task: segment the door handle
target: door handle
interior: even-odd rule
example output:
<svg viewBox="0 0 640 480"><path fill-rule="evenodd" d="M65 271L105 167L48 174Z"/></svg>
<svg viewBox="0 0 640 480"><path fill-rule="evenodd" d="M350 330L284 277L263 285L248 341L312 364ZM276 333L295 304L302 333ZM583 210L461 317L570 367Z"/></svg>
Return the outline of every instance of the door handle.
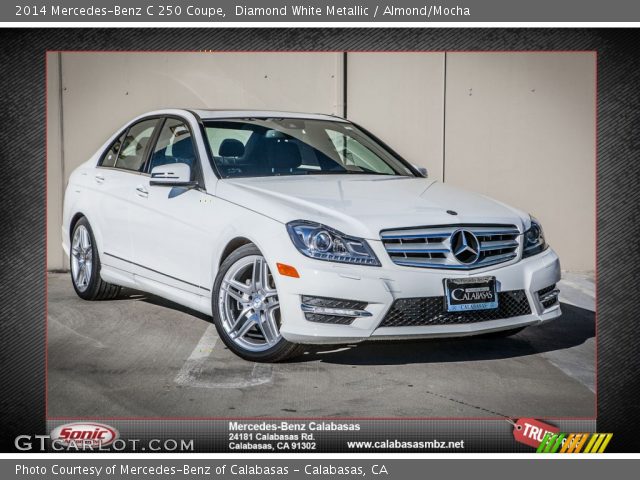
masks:
<svg viewBox="0 0 640 480"><path fill-rule="evenodd" d="M139 196L144 198L148 197L148 191L144 186L140 185L136 187L136 194Z"/></svg>
<svg viewBox="0 0 640 480"><path fill-rule="evenodd" d="M102 184L105 180L105 179L102 175L98 174L96 174L95 177L96 182L100 184Z"/></svg>

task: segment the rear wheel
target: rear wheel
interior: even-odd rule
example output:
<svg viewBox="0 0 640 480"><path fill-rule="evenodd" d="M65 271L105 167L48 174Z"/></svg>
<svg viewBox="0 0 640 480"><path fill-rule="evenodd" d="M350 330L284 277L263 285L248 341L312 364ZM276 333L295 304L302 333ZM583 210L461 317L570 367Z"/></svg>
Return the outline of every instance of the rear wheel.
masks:
<svg viewBox="0 0 640 480"><path fill-rule="evenodd" d="M264 257L256 246L249 244L236 249L222 264L214 285L212 296L212 309L214 321L220 337L230 350L244 359L259 362L278 362L302 353L303 349L300 345L289 342L280 335L281 317L279 300L273 276Z"/></svg>
<svg viewBox="0 0 640 480"><path fill-rule="evenodd" d="M72 283L75 290L78 296L86 300L107 300L115 298L120 292L120 287L104 281L100 278L100 272L101 266L94 236L88 221L84 216L75 225L71 237L70 260L70 267Z"/></svg>

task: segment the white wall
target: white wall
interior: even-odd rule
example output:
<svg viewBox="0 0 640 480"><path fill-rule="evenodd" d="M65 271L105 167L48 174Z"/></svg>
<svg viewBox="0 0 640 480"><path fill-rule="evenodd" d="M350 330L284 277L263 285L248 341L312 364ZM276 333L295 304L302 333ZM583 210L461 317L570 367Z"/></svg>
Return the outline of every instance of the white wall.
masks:
<svg viewBox="0 0 640 480"><path fill-rule="evenodd" d="M444 126L443 120L444 62L445 57L444 53L354 53L347 56L347 118L361 125L386 142L401 155L416 164L427 167L430 175L442 181L443 136Z"/></svg>
<svg viewBox="0 0 640 480"><path fill-rule="evenodd" d="M584 271L594 270L595 220L595 55L588 53L351 53L347 55L347 117L369 129L413 163L428 167L431 177L485 193L535 214L543 223L549 240L560 255L564 269ZM70 172L100 146L104 139L132 117L151 109L172 107L247 108L302 111L343 114L343 53L51 53L47 55L48 123L48 268L67 268L60 245L60 229L63 189Z"/></svg>
<svg viewBox="0 0 640 480"><path fill-rule="evenodd" d="M445 181L484 193L533 214L541 221L549 242L559 254L563 268L578 271L594 270L595 260L595 55L591 53L566 53L468 54L447 54Z"/></svg>
<svg viewBox="0 0 640 480"><path fill-rule="evenodd" d="M47 176L46 182L47 190L46 204L47 208L47 230L46 234L47 244L47 269L60 269L68 267L61 245L62 206L64 190L66 183L62 158L62 134L60 117L61 113L60 61L60 53L48 53L46 58L47 118L47 164L46 168Z"/></svg>

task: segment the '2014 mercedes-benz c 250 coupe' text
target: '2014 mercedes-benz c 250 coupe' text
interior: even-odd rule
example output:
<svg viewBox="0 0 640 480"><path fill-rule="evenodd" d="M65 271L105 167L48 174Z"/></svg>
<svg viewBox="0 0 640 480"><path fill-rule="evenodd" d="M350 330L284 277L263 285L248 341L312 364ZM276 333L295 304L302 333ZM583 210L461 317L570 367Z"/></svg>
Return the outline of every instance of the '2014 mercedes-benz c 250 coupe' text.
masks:
<svg viewBox="0 0 640 480"><path fill-rule="evenodd" d="M559 258L547 244L540 223L531 216L499 202L429 179L424 169L413 166L366 130L344 119L327 115L264 111L185 110L167 109L139 116L113 135L96 154L72 172L65 195L62 232L63 246L70 259L71 278L77 295L86 300L113 299L124 286L148 292L212 316L221 339L237 355L253 361L279 361L300 353L304 344L343 344L372 339L403 339L461 336L488 333L505 336L561 315L556 284L560 278Z"/></svg>

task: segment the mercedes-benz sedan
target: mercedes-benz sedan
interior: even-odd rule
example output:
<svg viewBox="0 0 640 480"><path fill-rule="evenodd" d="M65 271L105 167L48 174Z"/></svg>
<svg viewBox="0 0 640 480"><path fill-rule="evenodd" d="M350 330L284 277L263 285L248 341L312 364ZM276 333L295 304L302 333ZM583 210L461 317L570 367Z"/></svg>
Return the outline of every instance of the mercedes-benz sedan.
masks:
<svg viewBox="0 0 640 480"><path fill-rule="evenodd" d="M111 136L97 153L72 172L65 196L62 232L63 246L70 258L71 279L77 295L86 300L113 299L123 286L145 291L212 316L222 341L237 354L252 361L279 361L301 352L303 344L341 344L373 339L406 339L491 333L505 335L561 315L556 284L561 276L558 255L547 245L541 224L529 215L494 200L428 179L425 170L415 167L366 130L334 116L268 111L175 110L156 111L136 118Z"/></svg>

